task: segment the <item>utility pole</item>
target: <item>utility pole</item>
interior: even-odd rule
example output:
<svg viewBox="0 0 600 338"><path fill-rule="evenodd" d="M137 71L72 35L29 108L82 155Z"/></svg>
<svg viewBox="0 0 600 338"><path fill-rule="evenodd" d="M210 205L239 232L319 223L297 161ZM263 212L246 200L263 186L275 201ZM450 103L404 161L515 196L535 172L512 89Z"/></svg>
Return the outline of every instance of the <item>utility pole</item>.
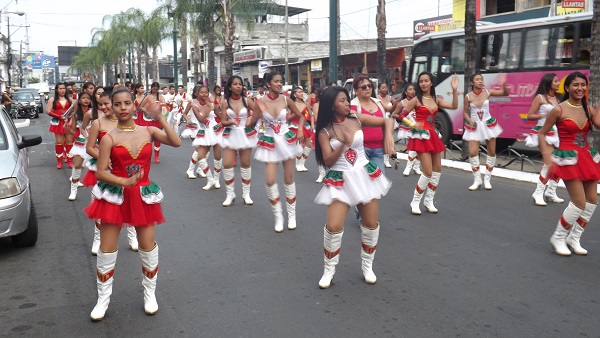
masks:
<svg viewBox="0 0 600 338"><path fill-rule="evenodd" d="M289 32L288 19L288 0L286 0L285 5L285 74L286 84L291 83L287 81L291 81L291 77L289 73L289 67L288 50L289 52L288 45Z"/></svg>
<svg viewBox="0 0 600 338"><path fill-rule="evenodd" d="M338 65L337 54L338 48L337 31L338 13L337 0L330 0L329 3L329 25L330 23L329 31L330 35L329 52L329 82L337 82L337 71Z"/></svg>

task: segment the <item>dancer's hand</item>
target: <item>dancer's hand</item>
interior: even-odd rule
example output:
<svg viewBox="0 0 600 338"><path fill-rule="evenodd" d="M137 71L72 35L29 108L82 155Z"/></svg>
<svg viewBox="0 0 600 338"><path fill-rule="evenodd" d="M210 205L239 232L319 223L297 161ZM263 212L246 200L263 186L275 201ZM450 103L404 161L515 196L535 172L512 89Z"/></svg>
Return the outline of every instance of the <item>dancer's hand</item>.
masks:
<svg viewBox="0 0 600 338"><path fill-rule="evenodd" d="M123 179L122 184L123 187L132 187L143 177L144 173L144 169L142 167L138 172L134 174L130 177L126 179Z"/></svg>
<svg viewBox="0 0 600 338"><path fill-rule="evenodd" d="M157 101L148 100L144 100L143 106L142 108L146 114L150 116L153 120L158 120L162 117L164 117L162 113L162 106L161 102Z"/></svg>
<svg viewBox="0 0 600 338"><path fill-rule="evenodd" d="M453 74L452 77L451 82L451 86L454 92L457 91L459 82L459 79L457 74Z"/></svg>

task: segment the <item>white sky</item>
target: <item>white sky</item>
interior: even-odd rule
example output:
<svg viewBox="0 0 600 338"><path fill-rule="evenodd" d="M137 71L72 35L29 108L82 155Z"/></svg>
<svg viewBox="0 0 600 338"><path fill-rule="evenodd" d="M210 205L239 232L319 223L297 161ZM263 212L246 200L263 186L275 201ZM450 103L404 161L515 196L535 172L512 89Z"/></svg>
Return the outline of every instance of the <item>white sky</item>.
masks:
<svg viewBox="0 0 600 338"><path fill-rule="evenodd" d="M7 31L6 11L16 12L20 11L28 13L23 17L10 13L11 45L13 49L18 50L21 41L23 41L23 51L27 51L26 40L26 29L20 26L30 25L28 30L30 44L29 51L43 51L48 55L56 55L58 45L70 45L87 46L90 42L92 29L102 26L102 18L106 15L112 15L133 7L149 12L165 0L0 0L0 7L3 11L0 17L0 31L6 35ZM413 21L437 16L439 11L440 15L452 14L452 0L418 0L418 7L415 0L387 0L386 8L388 28L387 37L413 36ZM375 19L377 0L339 0L341 16L341 36L343 40L351 39L376 38ZM313 10L290 19L291 23L308 20L310 41L327 41L329 36L328 14L329 10L329 0L288 0L288 5ZM160 54L172 54L172 41L164 41L165 50ZM278 0L280 4L285 4L285 0Z"/></svg>

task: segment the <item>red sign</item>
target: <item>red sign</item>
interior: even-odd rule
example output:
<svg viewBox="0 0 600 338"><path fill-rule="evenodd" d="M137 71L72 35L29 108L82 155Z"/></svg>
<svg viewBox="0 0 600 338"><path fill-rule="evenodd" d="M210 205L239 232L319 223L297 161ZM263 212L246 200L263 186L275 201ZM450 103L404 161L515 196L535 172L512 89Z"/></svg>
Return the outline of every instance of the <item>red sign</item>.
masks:
<svg viewBox="0 0 600 338"><path fill-rule="evenodd" d="M566 8L585 8L585 1L562 1L561 6L561 7Z"/></svg>

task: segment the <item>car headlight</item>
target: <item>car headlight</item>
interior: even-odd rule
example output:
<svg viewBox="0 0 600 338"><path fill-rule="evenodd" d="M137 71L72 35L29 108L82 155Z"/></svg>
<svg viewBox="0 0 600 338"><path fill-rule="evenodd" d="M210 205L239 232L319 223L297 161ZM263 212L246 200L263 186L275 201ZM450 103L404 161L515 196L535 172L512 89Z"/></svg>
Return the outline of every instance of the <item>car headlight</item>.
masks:
<svg viewBox="0 0 600 338"><path fill-rule="evenodd" d="M12 197L20 194L21 192L21 188L19 183L17 179L13 177L9 178L0 180L0 199L2 199Z"/></svg>

